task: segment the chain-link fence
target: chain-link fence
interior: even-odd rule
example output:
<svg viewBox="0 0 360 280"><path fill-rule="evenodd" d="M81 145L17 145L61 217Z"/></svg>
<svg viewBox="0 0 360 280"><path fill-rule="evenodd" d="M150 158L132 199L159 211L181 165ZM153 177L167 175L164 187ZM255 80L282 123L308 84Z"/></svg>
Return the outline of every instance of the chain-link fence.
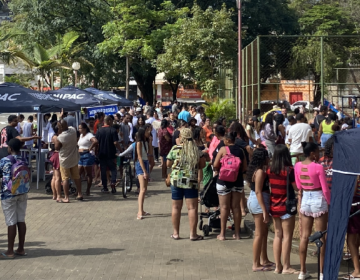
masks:
<svg viewBox="0 0 360 280"><path fill-rule="evenodd" d="M360 96L360 36L260 36L242 50L242 84L243 116L247 115L253 108L259 108L263 111L276 104L290 108L289 104L293 104L298 101L303 101L310 109L323 103L324 98L330 102L343 107L345 112L350 114L351 102L350 96Z"/></svg>

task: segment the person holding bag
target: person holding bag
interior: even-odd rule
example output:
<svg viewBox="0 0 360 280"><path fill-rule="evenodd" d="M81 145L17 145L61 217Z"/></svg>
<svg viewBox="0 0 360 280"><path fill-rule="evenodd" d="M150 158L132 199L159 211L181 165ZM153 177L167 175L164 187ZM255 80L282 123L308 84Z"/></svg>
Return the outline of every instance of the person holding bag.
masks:
<svg viewBox="0 0 360 280"><path fill-rule="evenodd" d="M235 228L235 234L233 235L233 239L240 240L240 227L241 219L240 202L241 194L244 190L243 174L247 168L247 163L244 152L241 147L235 144L237 133L235 132L231 132L225 135L224 140L225 147L221 147L215 159L214 168L215 175L218 175L216 187L219 198L221 212L220 216L221 224L221 231L217 238L219 240L226 240L225 234L227 221L231 208L232 210Z"/></svg>
<svg viewBox="0 0 360 280"><path fill-rule="evenodd" d="M270 213L273 218L273 220L275 231L275 237L273 243L273 248L275 263L276 267L274 273L287 275L290 274L299 274L299 272L291 267L290 262L290 257L293 235L295 224L295 217L296 211L288 212L287 209L287 204L292 205L288 201L288 196L292 201L295 197L294 187L296 189L294 170L292 165L290 153L287 147L283 143L275 146L272 162L270 166L267 170L267 174L269 177L271 191L270 200ZM283 258L283 263L281 263L281 255ZM294 207L288 207L291 209Z"/></svg>
<svg viewBox="0 0 360 280"><path fill-rule="evenodd" d="M299 248L301 271L298 279L306 279L311 277L306 270L306 263L307 249L309 238L312 233L313 224L315 220L315 227L316 231L323 231L327 229L328 215L328 206L330 203L330 191L326 181L325 171L322 165L318 163L319 159L319 148L317 144L310 142L309 143L303 142L302 145L306 159L304 161L296 163L295 168L295 177L298 188L303 191L302 195L300 211L302 224L301 231L300 250ZM322 274L324 263L325 253L325 237L321 237L322 241L324 244L321 248L320 259L320 279L324 279Z"/></svg>

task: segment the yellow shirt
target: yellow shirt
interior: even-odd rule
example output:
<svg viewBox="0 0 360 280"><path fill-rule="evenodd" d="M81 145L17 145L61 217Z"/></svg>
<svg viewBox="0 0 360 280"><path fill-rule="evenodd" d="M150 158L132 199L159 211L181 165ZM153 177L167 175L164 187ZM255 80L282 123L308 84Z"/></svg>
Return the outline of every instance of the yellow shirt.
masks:
<svg viewBox="0 0 360 280"><path fill-rule="evenodd" d="M333 132L332 127L334 124L334 122L332 122L329 124L326 123L326 121L325 119L322 123L322 130L324 134L334 134L334 130Z"/></svg>

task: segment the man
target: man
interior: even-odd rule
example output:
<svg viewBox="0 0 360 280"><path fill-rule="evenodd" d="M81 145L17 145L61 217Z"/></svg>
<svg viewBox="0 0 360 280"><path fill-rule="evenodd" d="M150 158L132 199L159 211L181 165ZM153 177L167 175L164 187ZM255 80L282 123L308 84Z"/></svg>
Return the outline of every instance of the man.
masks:
<svg viewBox="0 0 360 280"><path fill-rule="evenodd" d="M178 108L178 104L177 100L175 100L173 105L172 106L172 110L170 111L174 112L172 113L177 112Z"/></svg>
<svg viewBox="0 0 360 280"><path fill-rule="evenodd" d="M159 108L157 110L160 121L161 120L163 119L163 106L161 105L159 105Z"/></svg>
<svg viewBox="0 0 360 280"><path fill-rule="evenodd" d="M95 119L92 117L90 117L87 121L87 123L91 133L94 133Z"/></svg>
<svg viewBox="0 0 360 280"><path fill-rule="evenodd" d="M126 113L126 111L125 107L122 107L118 113L123 117Z"/></svg>
<svg viewBox="0 0 360 280"><path fill-rule="evenodd" d="M77 130L76 123L75 112L70 112L67 117L66 117L62 119L66 121L68 127L72 127L76 129L74 130Z"/></svg>
<svg viewBox="0 0 360 280"><path fill-rule="evenodd" d="M283 124L285 128L286 130L286 128L289 124L289 122L287 116L287 110L286 108L282 108L281 110L281 114L284 115L285 121L284 120Z"/></svg>
<svg viewBox="0 0 360 280"><path fill-rule="evenodd" d="M25 115L21 114L18 116L18 123L16 129L19 133L21 136L23 133L23 131L22 126L23 126L22 122L23 122L25 117L23 116Z"/></svg>
<svg viewBox="0 0 360 280"><path fill-rule="evenodd" d="M69 127L66 121L62 120L58 125L61 129L61 134L56 138L55 143L55 150L59 150L60 171L63 184L64 194L64 199L61 200L61 202L66 203L70 203L69 194L69 180L72 179L76 185L77 191L77 195L76 200L83 200L81 188L81 182L79 174L78 164L80 157L78 152L77 141L77 130L73 127Z"/></svg>
<svg viewBox="0 0 360 280"><path fill-rule="evenodd" d="M177 127L177 121L173 112L169 113L169 124L172 128L173 126L173 130L175 130Z"/></svg>
<svg viewBox="0 0 360 280"><path fill-rule="evenodd" d="M104 126L98 130L96 134L96 138L98 141L98 150L97 152L100 163L101 174L101 178L103 186L102 192L108 192L107 181L107 168L109 168L111 172L111 191L113 194L116 193L116 187L115 189L117 172L116 165L116 149L121 150L119 143L119 138L116 129L112 127L113 120L112 120L111 116L106 116Z"/></svg>
<svg viewBox="0 0 360 280"><path fill-rule="evenodd" d="M18 119L16 115L10 115L8 118L8 126L4 127L0 132L0 159L7 156L8 154L8 144L11 139L16 138L20 140L22 142L24 142L36 139L41 139L42 137L41 136L21 137L19 133L16 129L16 128L18 124Z"/></svg>
<svg viewBox="0 0 360 280"><path fill-rule="evenodd" d="M201 114L205 113L204 112L204 108L200 106L195 110L197 110L197 114L195 116L196 121L197 121L196 125L199 126L200 126L200 125L202 121Z"/></svg>
<svg viewBox="0 0 360 280"><path fill-rule="evenodd" d="M11 170L14 163L11 159L21 161L20 151L22 144L20 140L15 137L8 142L8 152L12 158L6 157L0 160L0 177L2 177L1 192L1 204L5 218L5 222L8 228L8 250L0 255L0 259L13 259L15 255L22 256L26 256L24 246L26 231L25 217L26 213L28 193L30 187L29 183L30 179L21 184L17 189L17 194L13 194L9 189L9 184L12 184L12 177ZM19 241L18 248L14 251L14 244L17 231L18 229ZM25 170L21 171L25 173Z"/></svg>
<svg viewBox="0 0 360 280"><path fill-rule="evenodd" d="M300 113L296 115L296 119L297 123L291 126L288 136L288 141L290 144L290 152L292 156L295 155L301 154L303 153L302 142L307 142L312 141L312 130L310 126L306 123L304 123L305 121L305 116ZM296 157L292 157L292 161L294 165L296 162Z"/></svg>
<svg viewBox="0 0 360 280"><path fill-rule="evenodd" d="M191 117L191 115L187 110L186 106L184 105L183 104L182 111L179 113L178 117L179 121L181 119L185 121L185 122L189 122Z"/></svg>
<svg viewBox="0 0 360 280"><path fill-rule="evenodd" d="M98 118L95 122L94 129L94 133L96 134L98 129L103 126L104 122L105 114L102 112L98 112L97 115L98 113Z"/></svg>
<svg viewBox="0 0 360 280"><path fill-rule="evenodd" d="M137 109L136 107L136 114L133 118L132 124L134 125L132 126L136 126L138 121L138 117L139 119L142 115L142 110L139 106Z"/></svg>
<svg viewBox="0 0 360 280"><path fill-rule="evenodd" d="M146 113L150 110L152 110L152 108L149 104L149 102L146 102L146 104L143 108L144 110L144 114L148 114Z"/></svg>

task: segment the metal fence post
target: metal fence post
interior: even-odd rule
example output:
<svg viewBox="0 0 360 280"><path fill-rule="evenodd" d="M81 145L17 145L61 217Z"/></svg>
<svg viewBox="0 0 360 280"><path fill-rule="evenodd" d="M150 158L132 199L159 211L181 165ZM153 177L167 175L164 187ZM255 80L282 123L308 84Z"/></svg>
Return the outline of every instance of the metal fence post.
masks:
<svg viewBox="0 0 360 280"><path fill-rule="evenodd" d="M321 105L325 104L324 103L324 86L325 88L324 81L324 38L325 37L321 36L321 68L321 100Z"/></svg>
<svg viewBox="0 0 360 280"><path fill-rule="evenodd" d="M251 103L252 101L251 108L253 111L254 107L254 45L252 42L251 47L251 91L252 99Z"/></svg>
<svg viewBox="0 0 360 280"><path fill-rule="evenodd" d="M240 116L242 122L244 119L244 115L245 101L244 97L246 84L245 75L245 68L246 70L245 63L245 59L244 61L245 55L245 48L241 50L242 60L242 81L241 85L242 89L241 94L241 99L242 101L240 109Z"/></svg>
<svg viewBox="0 0 360 280"><path fill-rule="evenodd" d="M260 75L260 69L261 65L260 60L260 36L258 36L257 39L257 83L258 91L257 89L258 101L258 109L260 109L260 103L261 87L260 80L261 82Z"/></svg>
<svg viewBox="0 0 360 280"><path fill-rule="evenodd" d="M247 46L245 53L247 55L245 56L246 64L246 96L246 107L245 105L246 111L245 109L244 116L246 117L248 113L249 104L249 70L249 65L248 49L250 49Z"/></svg>

